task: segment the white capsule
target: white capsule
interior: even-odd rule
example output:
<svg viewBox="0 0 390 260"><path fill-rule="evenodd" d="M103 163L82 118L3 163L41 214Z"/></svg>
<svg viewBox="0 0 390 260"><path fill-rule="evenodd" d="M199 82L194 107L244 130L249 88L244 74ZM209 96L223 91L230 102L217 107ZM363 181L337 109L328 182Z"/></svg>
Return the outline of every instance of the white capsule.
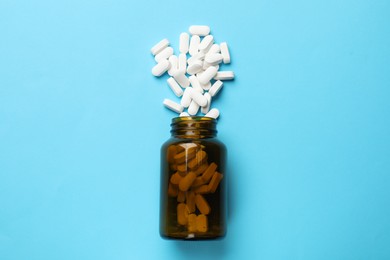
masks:
<svg viewBox="0 0 390 260"><path fill-rule="evenodd" d="M181 105L186 108L189 107L190 104L192 100L191 95L192 90L193 92L193 88L191 87L187 87L184 91L183 95L181 99Z"/></svg>
<svg viewBox="0 0 390 260"><path fill-rule="evenodd" d="M201 75L205 72L203 71L196 73L197 78L200 79L198 78L202 76Z"/></svg>
<svg viewBox="0 0 390 260"><path fill-rule="evenodd" d="M159 62L164 59L167 59L174 54L172 53L174 52L172 47L167 47L164 49L159 53L155 56L155 61L158 62Z"/></svg>
<svg viewBox="0 0 390 260"><path fill-rule="evenodd" d="M178 57L175 55L173 55L169 57L170 67L169 71L168 69L168 73L170 76L174 76L173 75L178 69Z"/></svg>
<svg viewBox="0 0 390 260"><path fill-rule="evenodd" d="M201 84L202 89L207 90L209 90L211 87L211 82L210 81L205 84Z"/></svg>
<svg viewBox="0 0 390 260"><path fill-rule="evenodd" d="M198 60L194 62L189 65L187 69L187 73L191 75L195 74L201 71L202 71L203 67L203 62L199 60Z"/></svg>
<svg viewBox="0 0 390 260"><path fill-rule="evenodd" d="M154 55L156 55L164 49L169 46L169 41L166 39L164 39L162 40L154 46L151 49L151 53Z"/></svg>
<svg viewBox="0 0 390 260"><path fill-rule="evenodd" d="M211 99L212 99L211 95L209 93L205 93L204 96L207 100L207 105L201 108L201 112L204 114L207 114L209 111L211 103Z"/></svg>
<svg viewBox="0 0 390 260"><path fill-rule="evenodd" d="M179 47L180 52L186 54L188 52L189 48L189 34L184 32L180 34L180 38Z"/></svg>
<svg viewBox="0 0 390 260"><path fill-rule="evenodd" d="M211 109L205 116L206 117L210 117L216 119L219 117L219 110L215 108Z"/></svg>
<svg viewBox="0 0 390 260"><path fill-rule="evenodd" d="M189 48L189 52L191 56L193 56L199 52L199 47L198 49L200 42L200 37L197 35L193 35L191 38Z"/></svg>
<svg viewBox="0 0 390 260"><path fill-rule="evenodd" d="M187 61L186 54L182 53L180 55L179 53L178 64L178 70L183 73L187 72L186 71L186 69Z"/></svg>
<svg viewBox="0 0 390 260"><path fill-rule="evenodd" d="M223 58L223 56L222 55L218 53L216 53L212 54L206 55L205 60L208 64L212 65L216 65L222 62Z"/></svg>
<svg viewBox="0 0 390 260"><path fill-rule="evenodd" d="M193 91L190 92L190 95L193 101L195 101L198 105L203 107L203 106L207 105L207 99L198 91L193 90Z"/></svg>
<svg viewBox="0 0 390 260"><path fill-rule="evenodd" d="M214 54L215 53L219 53L220 51L220 46L217 44L213 44L210 48L206 55Z"/></svg>
<svg viewBox="0 0 390 260"><path fill-rule="evenodd" d="M198 53L188 59L187 62L189 65L194 62L199 60L202 61L204 60L205 56L206 55L202 52L198 52Z"/></svg>
<svg viewBox="0 0 390 260"><path fill-rule="evenodd" d="M188 87L190 83L188 79L185 75L185 71L184 73L179 70L173 75L173 76L179 85L184 88Z"/></svg>
<svg viewBox="0 0 390 260"><path fill-rule="evenodd" d="M181 117L190 116L187 112L182 112L182 114L181 112L179 116Z"/></svg>
<svg viewBox="0 0 390 260"><path fill-rule="evenodd" d="M164 99L163 104L168 108L171 110L180 114L183 110L184 108L179 104L169 99Z"/></svg>
<svg viewBox="0 0 390 260"><path fill-rule="evenodd" d="M192 115L196 115L197 114L200 107L194 100L192 100L189 107L188 108L188 114L194 116ZM195 90L194 92L196 92Z"/></svg>
<svg viewBox="0 0 390 260"><path fill-rule="evenodd" d="M219 65L214 65L210 64L206 61L204 61L203 64L203 70L207 70L208 67L213 66L217 68L218 71L219 69Z"/></svg>
<svg viewBox="0 0 390 260"><path fill-rule="evenodd" d="M167 81L168 84L172 90L175 94L175 95L179 97L183 95L183 91L182 89L173 77L170 77Z"/></svg>
<svg viewBox="0 0 390 260"><path fill-rule="evenodd" d="M230 55L227 43L225 42L224 42L220 44L221 52L221 53L223 57L223 63L227 64L230 63Z"/></svg>
<svg viewBox="0 0 390 260"><path fill-rule="evenodd" d="M206 61L204 61L203 64L203 70L207 70L208 67L212 66L217 68L218 71L219 69L219 65L212 65Z"/></svg>
<svg viewBox="0 0 390 260"><path fill-rule="evenodd" d="M190 76L189 79L190 83L194 90L195 90L203 94L204 91L196 76L194 75Z"/></svg>
<svg viewBox="0 0 390 260"><path fill-rule="evenodd" d="M216 67L212 66L210 66L198 77L199 81L201 84L205 84L211 80L217 73L218 69Z"/></svg>
<svg viewBox="0 0 390 260"><path fill-rule="evenodd" d="M189 32L193 35L205 36L209 34L210 33L210 29L209 26L195 25L193 25L189 27Z"/></svg>
<svg viewBox="0 0 390 260"><path fill-rule="evenodd" d="M223 85L223 82L219 80L217 80L211 87L209 90L210 95L213 97L219 92Z"/></svg>
<svg viewBox="0 0 390 260"><path fill-rule="evenodd" d="M234 79L234 72L232 71L221 71L217 72L214 78L216 80L230 80Z"/></svg>
<svg viewBox="0 0 390 260"><path fill-rule="evenodd" d="M212 35L207 35L207 36L203 38L203 39L199 45L199 50L205 53L207 53L207 52L212 45L214 41L214 39Z"/></svg>
<svg viewBox="0 0 390 260"><path fill-rule="evenodd" d="M158 77L165 73L170 67L170 62L168 60L164 59L155 65L152 69L152 73L153 75Z"/></svg>

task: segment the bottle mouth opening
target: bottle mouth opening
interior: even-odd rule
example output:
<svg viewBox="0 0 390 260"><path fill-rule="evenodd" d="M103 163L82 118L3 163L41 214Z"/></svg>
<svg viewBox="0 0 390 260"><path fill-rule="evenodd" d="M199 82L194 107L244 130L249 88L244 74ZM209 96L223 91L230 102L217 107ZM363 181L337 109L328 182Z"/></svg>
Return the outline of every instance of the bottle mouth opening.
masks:
<svg viewBox="0 0 390 260"><path fill-rule="evenodd" d="M174 135L194 135L211 136L215 136L217 132L216 128L217 120L213 118L209 117L199 116L184 116L182 117L176 117L172 119L171 128L171 133Z"/></svg>
<svg viewBox="0 0 390 260"><path fill-rule="evenodd" d="M211 117L199 116L184 116L180 117L176 117L172 119L172 125L176 123L183 122L190 122L188 121L200 122L198 121L211 122L216 123L217 121L217 120Z"/></svg>

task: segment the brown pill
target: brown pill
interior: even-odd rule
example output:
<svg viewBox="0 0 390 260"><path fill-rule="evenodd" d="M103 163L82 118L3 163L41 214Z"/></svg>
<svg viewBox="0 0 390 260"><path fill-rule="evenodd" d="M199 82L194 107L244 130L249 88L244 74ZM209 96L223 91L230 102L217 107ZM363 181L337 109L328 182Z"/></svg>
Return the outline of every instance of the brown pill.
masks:
<svg viewBox="0 0 390 260"><path fill-rule="evenodd" d="M186 148L188 148L184 145L186 144L178 144L176 147L176 152L179 153L185 151Z"/></svg>
<svg viewBox="0 0 390 260"><path fill-rule="evenodd" d="M188 209L190 213L194 212L196 208L195 207L195 193L192 191L187 191L186 194L186 202Z"/></svg>
<svg viewBox="0 0 390 260"><path fill-rule="evenodd" d="M194 171L196 174L196 175L200 175L200 174L204 173L204 172L208 167L209 166L207 162L207 161L197 167Z"/></svg>
<svg viewBox="0 0 390 260"><path fill-rule="evenodd" d="M183 177L177 172L171 176L170 181L172 184L177 185L178 185L180 181Z"/></svg>
<svg viewBox="0 0 390 260"><path fill-rule="evenodd" d="M207 216L206 216L202 214L201 214L196 217L196 228L198 232L207 232L208 228L208 223Z"/></svg>
<svg viewBox="0 0 390 260"><path fill-rule="evenodd" d="M168 196L172 197L176 197L178 194L178 188L177 186L172 184L173 183L169 183L168 188Z"/></svg>
<svg viewBox="0 0 390 260"><path fill-rule="evenodd" d="M186 176L182 178L179 184L179 189L182 191L187 191L190 187L194 181L196 177L196 174L193 172L189 172Z"/></svg>
<svg viewBox="0 0 390 260"><path fill-rule="evenodd" d="M170 145L167 149L167 160L169 164L175 163L174 162L174 157L176 154L177 149L175 145Z"/></svg>
<svg viewBox="0 0 390 260"><path fill-rule="evenodd" d="M192 170L193 169L194 169L200 165L205 161L207 160L207 153L204 151L201 150L197 152L195 158L192 159L188 164L188 168Z"/></svg>
<svg viewBox="0 0 390 260"><path fill-rule="evenodd" d="M215 192L221 180L223 179L223 175L218 172L215 172L209 184L208 185L210 192L213 193Z"/></svg>
<svg viewBox="0 0 390 260"><path fill-rule="evenodd" d="M194 214L190 214L188 217L188 231L191 232L196 232L198 228L197 227L197 216Z"/></svg>
<svg viewBox="0 0 390 260"><path fill-rule="evenodd" d="M179 190L178 192L177 199L178 202L185 202L186 196L184 192Z"/></svg>
<svg viewBox="0 0 390 260"><path fill-rule="evenodd" d="M183 173L187 172L187 166L184 162L184 164L177 165L177 169L178 171Z"/></svg>
<svg viewBox="0 0 390 260"><path fill-rule="evenodd" d="M202 195L198 194L195 197L195 202L197 207L202 214L206 215L210 213L210 207L209 205Z"/></svg>
<svg viewBox="0 0 390 260"><path fill-rule="evenodd" d="M183 164L183 163L192 159L196 156L197 146L193 146L195 147L191 147L182 152L179 153L174 156L174 159L177 164Z"/></svg>
<svg viewBox="0 0 390 260"><path fill-rule="evenodd" d="M182 203L179 203L177 206L177 222L181 225L186 225L188 220L188 217L189 213L186 204Z"/></svg>
<svg viewBox="0 0 390 260"><path fill-rule="evenodd" d="M209 165L209 166L205 171L202 176L202 178L206 183L210 180L214 173L217 167L217 166L214 162Z"/></svg>
<svg viewBox="0 0 390 260"><path fill-rule="evenodd" d="M198 194L206 194L210 192L209 185L204 185L200 186L194 189L194 192Z"/></svg>
<svg viewBox="0 0 390 260"><path fill-rule="evenodd" d="M205 182L201 177L196 177L195 181L193 182L192 187L197 187L202 185L206 183Z"/></svg>

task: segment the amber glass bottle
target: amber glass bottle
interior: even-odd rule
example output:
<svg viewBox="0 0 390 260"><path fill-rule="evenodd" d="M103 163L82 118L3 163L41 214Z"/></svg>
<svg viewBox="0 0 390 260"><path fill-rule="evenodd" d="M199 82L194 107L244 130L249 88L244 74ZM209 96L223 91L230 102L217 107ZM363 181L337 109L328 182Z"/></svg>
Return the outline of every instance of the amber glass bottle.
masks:
<svg viewBox="0 0 390 260"><path fill-rule="evenodd" d="M163 238L172 239L189 239L196 240L221 238L225 236L226 228L227 203L226 198L226 146L217 139L216 120L210 117L193 117L177 117L172 119L171 128L171 138L162 145L161 152L160 226L160 234Z"/></svg>

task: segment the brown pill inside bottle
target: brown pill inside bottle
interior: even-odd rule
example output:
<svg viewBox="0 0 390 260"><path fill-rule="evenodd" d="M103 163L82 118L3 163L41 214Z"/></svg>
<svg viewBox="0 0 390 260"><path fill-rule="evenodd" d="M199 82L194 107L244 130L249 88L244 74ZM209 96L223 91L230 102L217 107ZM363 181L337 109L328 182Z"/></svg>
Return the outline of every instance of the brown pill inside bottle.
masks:
<svg viewBox="0 0 390 260"><path fill-rule="evenodd" d="M178 185L180 181L183 177L177 172L171 176L170 181L172 184L177 185Z"/></svg>
<svg viewBox="0 0 390 260"><path fill-rule="evenodd" d="M196 217L196 228L198 232L207 232L208 228L208 225L207 216L206 216L202 214L201 214Z"/></svg>
<svg viewBox="0 0 390 260"><path fill-rule="evenodd" d="M195 197L195 202L197 207L202 214L207 215L210 213L210 207L208 203L204 198L202 195L198 194Z"/></svg>
<svg viewBox="0 0 390 260"><path fill-rule="evenodd" d="M177 206L177 222L181 225L186 225L188 220L188 217L189 213L186 204L182 203L179 203Z"/></svg>
<svg viewBox="0 0 390 260"><path fill-rule="evenodd" d="M188 225L187 227L189 232L196 232L198 230L197 219L197 215L195 214L190 214L188 217Z"/></svg>
<svg viewBox="0 0 390 260"><path fill-rule="evenodd" d="M213 193L215 192L221 180L223 179L223 175L218 172L215 172L209 184L208 185L210 192Z"/></svg>
<svg viewBox="0 0 390 260"><path fill-rule="evenodd" d="M190 188L196 177L196 174L193 172L189 172L186 176L182 178L179 184L179 189L182 191L186 191Z"/></svg>
<svg viewBox="0 0 390 260"><path fill-rule="evenodd" d="M196 207L195 206L195 193L192 191L187 191L186 194L186 202L189 212L191 213L195 212Z"/></svg>
<svg viewBox="0 0 390 260"><path fill-rule="evenodd" d="M184 151L175 155L174 158L175 162L178 164L183 164L185 161L189 161L190 160L196 156L197 147L190 147Z"/></svg>
<svg viewBox="0 0 390 260"><path fill-rule="evenodd" d="M207 169L205 171L202 176L201 176L204 181L207 182L210 180L214 173L217 168L217 165L215 163L211 163Z"/></svg>

